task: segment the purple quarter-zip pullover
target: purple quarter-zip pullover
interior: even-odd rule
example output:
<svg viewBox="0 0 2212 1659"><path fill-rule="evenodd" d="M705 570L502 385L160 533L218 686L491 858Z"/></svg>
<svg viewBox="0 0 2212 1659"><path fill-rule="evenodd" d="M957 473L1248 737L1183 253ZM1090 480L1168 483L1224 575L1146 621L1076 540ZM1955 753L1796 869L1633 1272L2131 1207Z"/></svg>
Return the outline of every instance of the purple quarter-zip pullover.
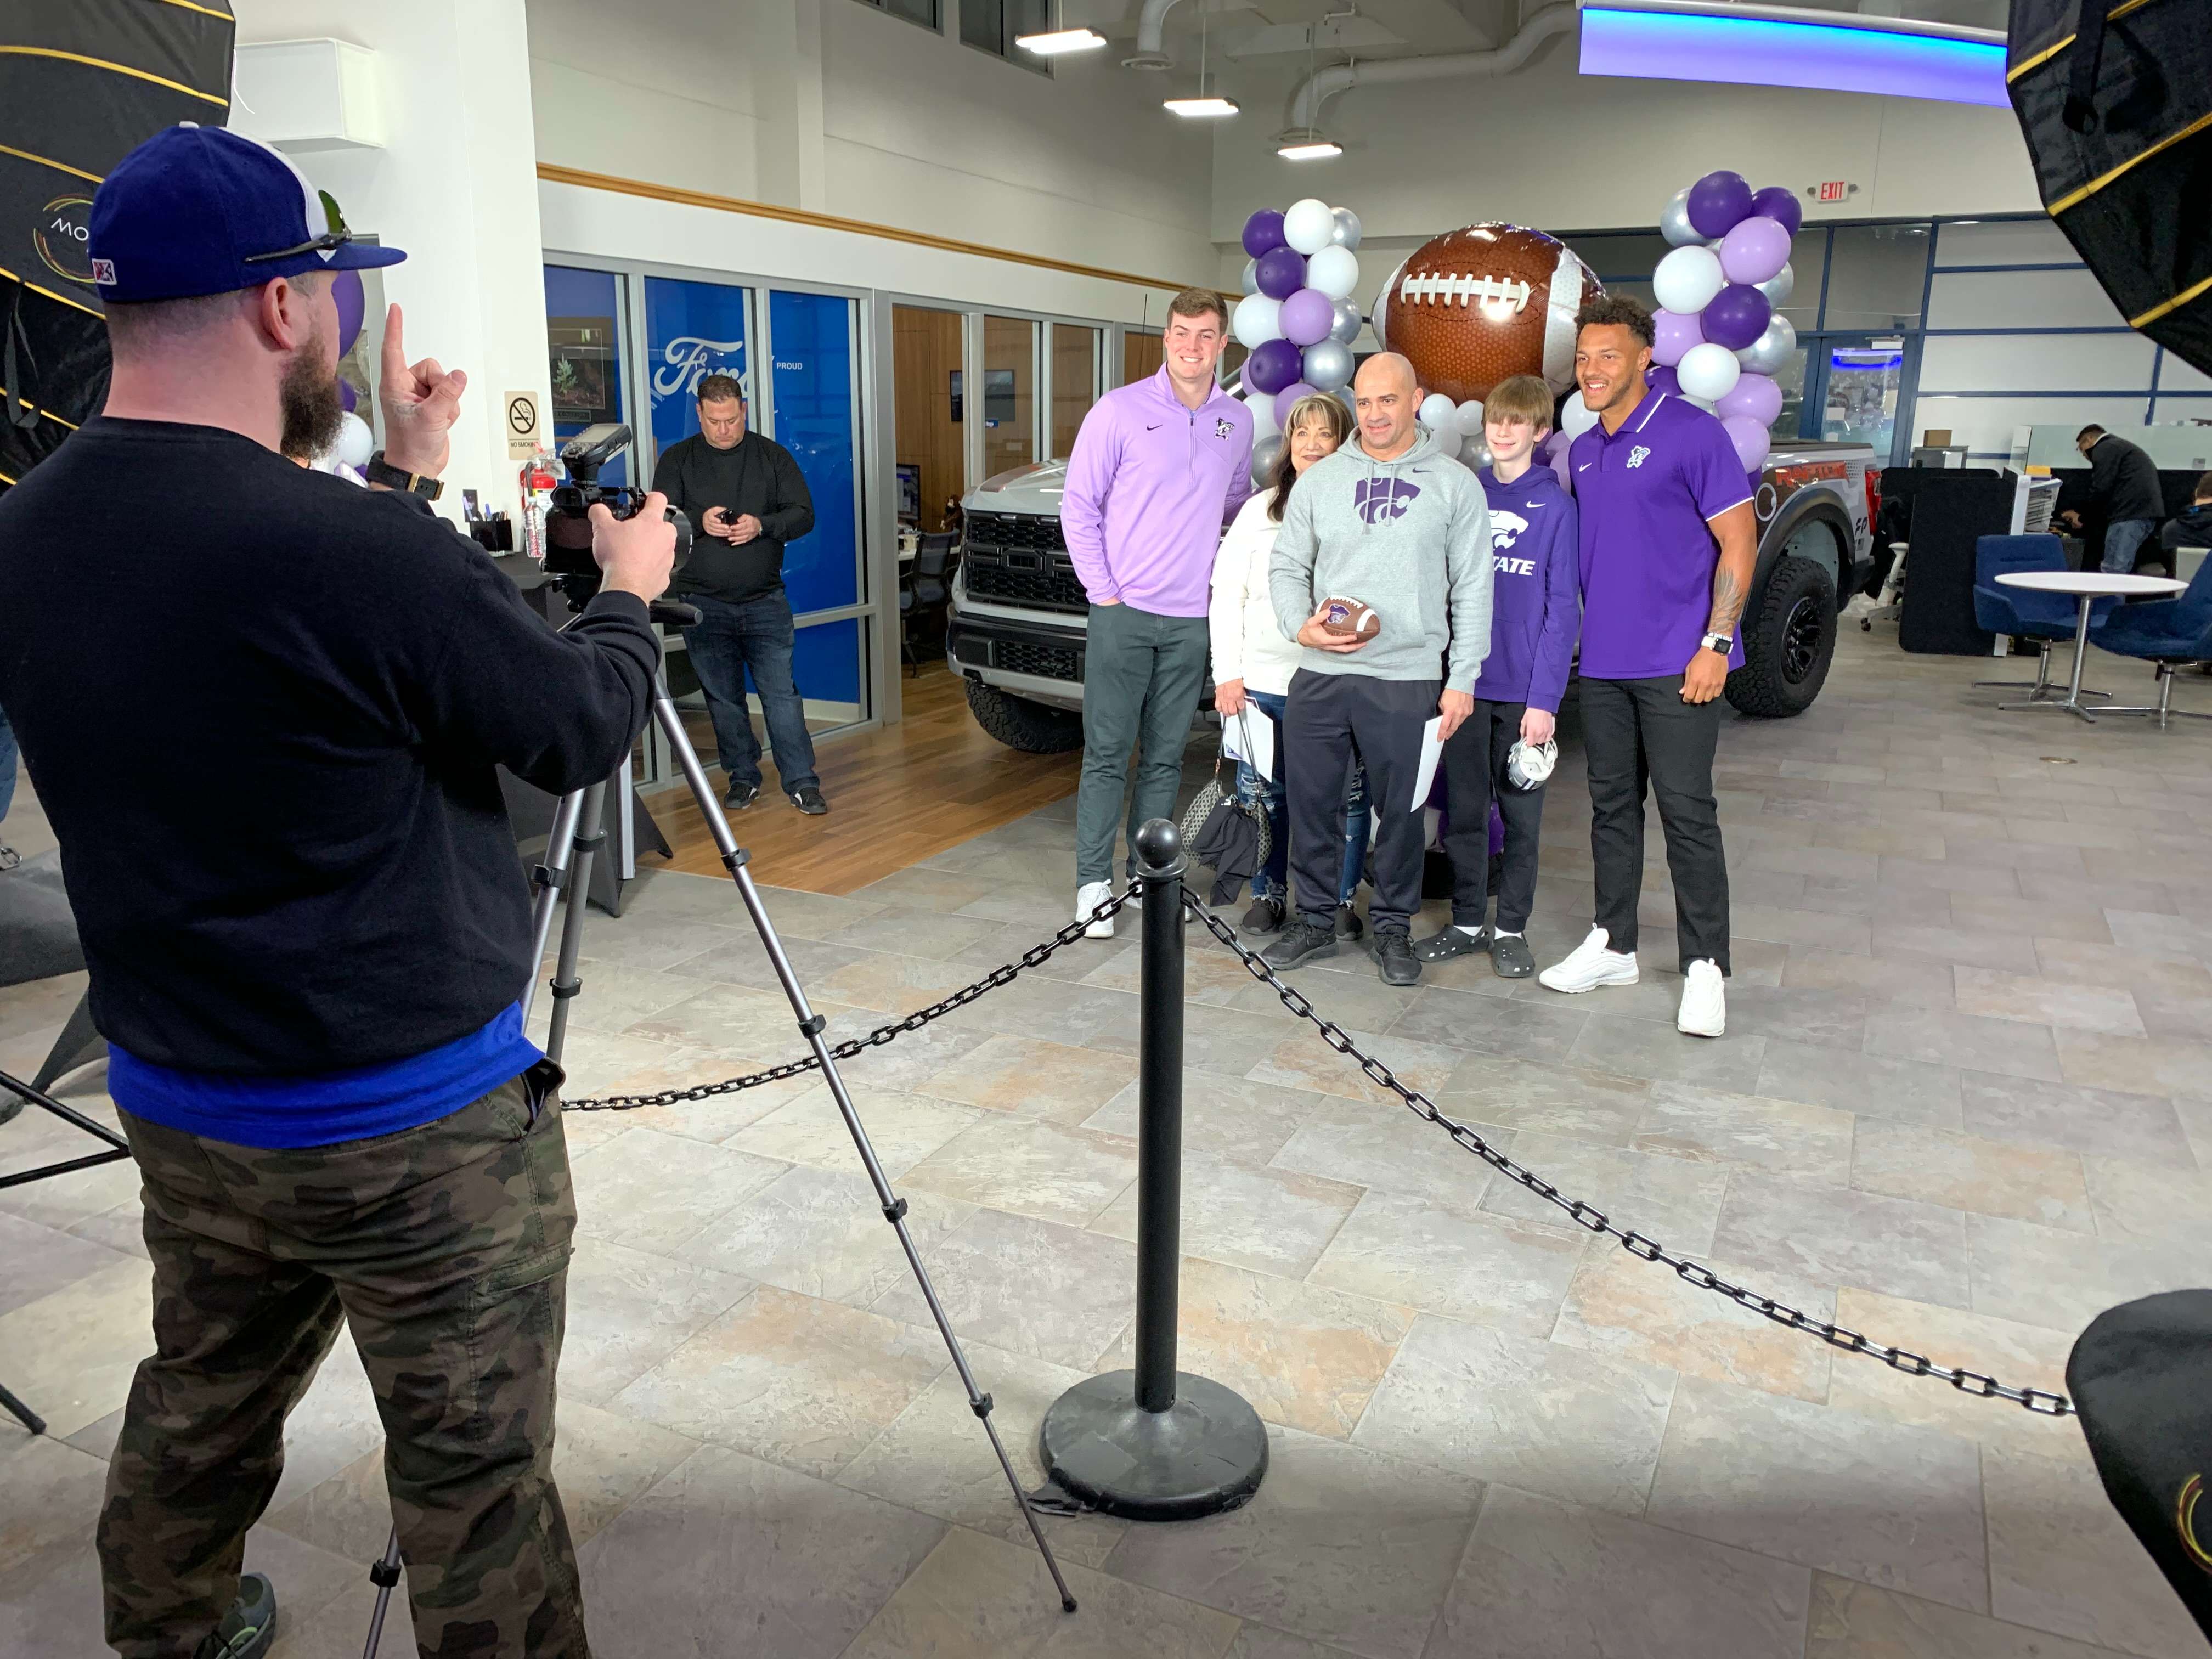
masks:
<svg viewBox="0 0 2212 1659"><path fill-rule="evenodd" d="M1078 575L1093 604L1113 599L1162 617L1204 617L1207 613L1211 573L1223 531L1249 495L1253 431L1249 410L1219 387L1194 412L1177 399L1164 367L1148 380L1109 391L1085 416L1071 455L1060 514L1063 538Z"/></svg>

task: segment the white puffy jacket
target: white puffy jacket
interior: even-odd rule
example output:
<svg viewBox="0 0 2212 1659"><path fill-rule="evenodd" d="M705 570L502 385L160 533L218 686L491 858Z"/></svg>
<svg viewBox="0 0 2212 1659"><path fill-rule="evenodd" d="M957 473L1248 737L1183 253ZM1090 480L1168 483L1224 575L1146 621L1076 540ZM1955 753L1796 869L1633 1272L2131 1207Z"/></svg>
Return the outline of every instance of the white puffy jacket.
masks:
<svg viewBox="0 0 2212 1659"><path fill-rule="evenodd" d="M1281 635L1269 593L1269 565L1279 526L1267 516L1273 489L1262 489L1245 502L1223 538L1213 568L1209 609L1212 673L1215 684L1242 678L1248 690L1286 695L1291 676L1301 665L1301 647Z"/></svg>

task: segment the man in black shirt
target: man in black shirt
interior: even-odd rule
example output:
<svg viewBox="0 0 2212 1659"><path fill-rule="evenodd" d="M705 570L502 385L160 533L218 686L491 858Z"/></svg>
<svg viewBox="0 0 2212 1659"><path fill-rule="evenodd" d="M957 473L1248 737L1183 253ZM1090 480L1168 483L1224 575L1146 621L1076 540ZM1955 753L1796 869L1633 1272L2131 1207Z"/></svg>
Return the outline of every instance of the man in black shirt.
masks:
<svg viewBox="0 0 2212 1659"><path fill-rule="evenodd" d="M785 793L801 811L817 815L829 811L818 786L814 754L793 670L796 630L781 569L785 545L811 532L815 519L807 484L790 453L765 436L748 433L746 399L734 378L715 374L702 378L696 393L702 431L668 447L655 467L653 487L688 515L699 532L678 583L678 595L701 611L701 622L684 630L687 650L707 697L720 759L730 783L725 804L734 811L750 806L759 793L761 750L746 702L746 670L761 696L771 747Z"/></svg>
<svg viewBox="0 0 2212 1659"><path fill-rule="evenodd" d="M2128 574L2133 570L2141 545L2155 533L2164 515L2164 499L2155 465L2142 449L2092 423L2077 434L2076 448L2090 461L2092 498L2106 522L2101 569L2107 574ZM2080 515L2070 511L2061 517L2073 527L2080 527Z"/></svg>
<svg viewBox="0 0 2212 1659"><path fill-rule="evenodd" d="M106 410L0 499L0 689L59 841L118 1112L142 1174L156 1351L132 1380L98 1528L107 1643L125 1659L255 1658L272 1640L275 1595L264 1577L240 1572L245 1539L283 1474L283 1422L347 1325L378 1400L418 1646L450 1657L587 1656L574 1553L551 1471L555 1390L574 1202L555 1091L561 1078L522 1031L517 998L534 970L529 898L494 769L562 793L607 776L647 719L659 648L647 607L669 580L674 539L657 497L626 523L592 510L603 590L565 635L550 631L485 556L430 512L466 377L404 357L399 307L387 318L379 398L386 440L363 489L282 459L325 448L339 419L333 270L396 263L399 251L352 243L284 157L233 132L184 125L157 134L108 174L89 214L88 254L105 306L114 362ZM155 716L161 740L117 748Z"/></svg>

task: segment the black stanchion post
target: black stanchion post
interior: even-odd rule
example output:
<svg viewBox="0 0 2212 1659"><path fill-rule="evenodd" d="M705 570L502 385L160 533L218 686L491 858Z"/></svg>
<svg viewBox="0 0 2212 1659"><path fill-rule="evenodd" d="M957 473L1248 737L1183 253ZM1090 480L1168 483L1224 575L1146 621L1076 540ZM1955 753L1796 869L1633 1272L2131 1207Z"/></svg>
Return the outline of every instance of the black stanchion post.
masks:
<svg viewBox="0 0 2212 1659"><path fill-rule="evenodd" d="M1194 1518L1240 1507L1258 1490L1269 1459L1266 1428L1248 1402L1223 1384L1176 1370L1185 960L1182 878L1185 865L1176 827L1158 818L1143 824L1135 838L1141 888L1139 1230L1134 1370L1107 1373L1076 1385L1054 1403L1041 1429L1042 1450L1049 1478L1070 1493L1108 1515L1152 1521Z"/></svg>

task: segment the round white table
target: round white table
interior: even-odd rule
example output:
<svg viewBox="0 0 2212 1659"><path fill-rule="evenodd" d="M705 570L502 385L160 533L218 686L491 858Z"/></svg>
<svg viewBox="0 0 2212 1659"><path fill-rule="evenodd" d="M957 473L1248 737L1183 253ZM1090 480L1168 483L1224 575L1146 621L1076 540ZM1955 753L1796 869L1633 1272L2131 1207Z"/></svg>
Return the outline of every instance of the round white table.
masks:
<svg viewBox="0 0 2212 1659"><path fill-rule="evenodd" d="M2072 595L2078 598L2077 629L2070 684L2066 698L1998 705L2002 708L2062 708L2072 712L2085 721L2094 724L2095 715L2081 705L2081 686L2093 601L2102 597L2171 596L2185 591L2188 584L2172 579L2093 571L2030 571L1998 574L1995 580L2002 586Z"/></svg>

